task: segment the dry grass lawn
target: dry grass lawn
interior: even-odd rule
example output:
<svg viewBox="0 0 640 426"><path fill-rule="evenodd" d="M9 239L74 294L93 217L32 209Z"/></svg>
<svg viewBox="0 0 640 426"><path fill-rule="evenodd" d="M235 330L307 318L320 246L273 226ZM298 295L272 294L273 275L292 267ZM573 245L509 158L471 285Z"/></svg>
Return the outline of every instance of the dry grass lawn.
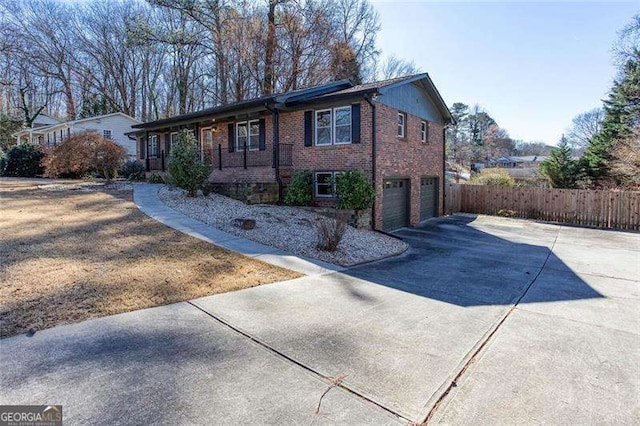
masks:
<svg viewBox="0 0 640 426"><path fill-rule="evenodd" d="M159 224L142 213L133 204L131 191L90 191L72 190L50 191L37 188L38 181L28 180L0 179L0 338L25 332L32 328L39 330L56 325L160 305L297 277L297 273L269 265L216 247Z"/></svg>

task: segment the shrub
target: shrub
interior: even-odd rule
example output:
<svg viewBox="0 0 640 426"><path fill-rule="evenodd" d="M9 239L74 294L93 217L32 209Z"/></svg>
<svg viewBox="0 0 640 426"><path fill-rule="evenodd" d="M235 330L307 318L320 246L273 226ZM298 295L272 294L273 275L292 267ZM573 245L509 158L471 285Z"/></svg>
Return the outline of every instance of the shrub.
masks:
<svg viewBox="0 0 640 426"><path fill-rule="evenodd" d="M119 171L119 175L131 181L141 181L145 179L145 165L141 161L137 160L126 160Z"/></svg>
<svg viewBox="0 0 640 426"><path fill-rule="evenodd" d="M170 180L172 184L180 188L184 189L189 197L196 197L198 189L202 188L209 173L209 167L201 160L195 137L188 131L184 130L179 133L178 141L172 144L171 148L168 168Z"/></svg>
<svg viewBox="0 0 640 426"><path fill-rule="evenodd" d="M297 171L293 174L291 182L287 189L284 201L286 205L299 206L307 206L311 204L313 195L313 180L312 173L308 171Z"/></svg>
<svg viewBox="0 0 640 426"><path fill-rule="evenodd" d="M3 175L6 162L6 154L1 148L0 151L0 176L2 176Z"/></svg>
<svg viewBox="0 0 640 426"><path fill-rule="evenodd" d="M94 171L93 160L95 147L101 138L97 133L84 132L72 135L50 151L45 164L47 174L52 177L80 178Z"/></svg>
<svg viewBox="0 0 640 426"><path fill-rule="evenodd" d="M336 251L338 246L347 230L347 224L344 215L338 215L335 219L331 218L321 218L316 222L317 240L317 248L320 250L333 252Z"/></svg>
<svg viewBox="0 0 640 426"><path fill-rule="evenodd" d="M497 216L505 217L509 218L513 218L517 215L516 211L509 209L501 209L497 211Z"/></svg>
<svg viewBox="0 0 640 426"><path fill-rule="evenodd" d="M153 174L151 175L150 175L147 181L149 182L147 183L158 184L162 184L166 183L165 180L162 175L157 174Z"/></svg>
<svg viewBox="0 0 640 426"><path fill-rule="evenodd" d="M105 179L108 181L117 176L117 169L124 163L126 156L126 149L110 140L102 138L96 145L94 153L94 166L97 171L101 172Z"/></svg>
<svg viewBox="0 0 640 426"><path fill-rule="evenodd" d="M66 139L59 145L51 150L45 163L47 174L53 177L59 177L80 178L93 172L101 173L108 181L113 177L126 158L126 152L123 147L93 132L83 132L74 134Z"/></svg>
<svg viewBox="0 0 640 426"><path fill-rule="evenodd" d="M23 144L12 147L6 154L5 159L5 164L3 174L5 176L28 177L34 177L43 173L42 161L44 157L44 153L39 145L35 144Z"/></svg>
<svg viewBox="0 0 640 426"><path fill-rule="evenodd" d="M339 202L339 209L363 210L371 207L373 203L375 195L375 189L372 183L368 181L364 175L358 169L337 174L335 179L336 187L336 192Z"/></svg>
<svg viewBox="0 0 640 426"><path fill-rule="evenodd" d="M475 185L501 186L504 187L514 187L516 184L515 180L510 176L506 170L499 168L487 168L489 169L484 169L479 173L474 174L468 182L468 184Z"/></svg>

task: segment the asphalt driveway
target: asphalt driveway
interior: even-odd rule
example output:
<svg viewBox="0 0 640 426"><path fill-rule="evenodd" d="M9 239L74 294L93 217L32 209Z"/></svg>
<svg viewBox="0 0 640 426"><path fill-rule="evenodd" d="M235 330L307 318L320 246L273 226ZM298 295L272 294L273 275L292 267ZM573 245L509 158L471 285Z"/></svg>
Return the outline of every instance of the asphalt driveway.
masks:
<svg viewBox="0 0 640 426"><path fill-rule="evenodd" d="M65 419L73 423L363 423L428 422L455 424L486 423L607 423L632 424L640 422L640 234L565 227L498 218L457 216L432 221L424 227L397 232L413 247L403 256L341 272L309 277L56 328L0 341L0 403L63 404Z"/></svg>

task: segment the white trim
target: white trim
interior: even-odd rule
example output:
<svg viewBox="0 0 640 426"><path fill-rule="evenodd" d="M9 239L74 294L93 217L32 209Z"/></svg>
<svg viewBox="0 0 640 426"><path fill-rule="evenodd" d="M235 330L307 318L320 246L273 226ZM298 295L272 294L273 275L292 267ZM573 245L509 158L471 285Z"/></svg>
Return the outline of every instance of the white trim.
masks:
<svg viewBox="0 0 640 426"><path fill-rule="evenodd" d="M239 140L238 133L238 127L243 124L247 126L247 133L246 137L247 151L258 151L260 148L260 119L256 120L251 120L239 122L235 122L235 135L234 148L235 152L240 152L244 150L244 147L239 145L238 140ZM255 148L251 148L251 136L258 136L258 142ZM258 124L258 134L251 134L251 128L252 124Z"/></svg>
<svg viewBox="0 0 640 426"><path fill-rule="evenodd" d="M397 137L400 138L405 138L406 136L406 132L407 118L405 113L398 111L397 116L398 120L397 127L397 133L398 131ZM401 117L402 119L402 124L399 122Z"/></svg>
<svg viewBox="0 0 640 426"><path fill-rule="evenodd" d="M349 104L349 106L345 106L333 108L333 117L332 115L333 121L333 144L338 145L346 145L352 143L352 131L353 133L352 124L352 108ZM336 123L336 112L339 110L345 110L346 108L349 112L349 142L338 142L337 140ZM343 125L342 128L347 126Z"/></svg>
<svg viewBox="0 0 640 426"><path fill-rule="evenodd" d="M329 146L333 144L334 134L334 129L333 125L334 121L333 113L332 109L325 109L321 110L315 110L314 133L314 146ZM329 142L327 143L321 143L323 144L318 143L318 128L319 130L318 121L318 114L328 112L331 120L330 125L321 127L323 129L330 129Z"/></svg>
<svg viewBox="0 0 640 426"><path fill-rule="evenodd" d="M331 171L319 171L314 173L314 198L335 198L335 181L333 185L329 183L324 183L320 185L330 185L332 190L332 194L328 195L320 195L318 192L318 185L319 187L318 179L318 175L322 174L331 176L331 180L335 178L335 173L337 172Z"/></svg>
<svg viewBox="0 0 640 426"><path fill-rule="evenodd" d="M314 145L317 146L346 145L353 143L352 112L352 105L343 106L319 110L315 110L314 133ZM338 142L336 128L339 127L346 127L346 125L336 126L336 112L342 110L349 110L349 140L344 142ZM324 126L319 128L326 129L330 129L330 142L318 144L318 114L330 112L330 118L331 122L329 126Z"/></svg>
<svg viewBox="0 0 640 426"><path fill-rule="evenodd" d="M422 143L427 143L428 128L428 124L426 121L422 120L421 123L421 129L420 127L421 135L421 139Z"/></svg>

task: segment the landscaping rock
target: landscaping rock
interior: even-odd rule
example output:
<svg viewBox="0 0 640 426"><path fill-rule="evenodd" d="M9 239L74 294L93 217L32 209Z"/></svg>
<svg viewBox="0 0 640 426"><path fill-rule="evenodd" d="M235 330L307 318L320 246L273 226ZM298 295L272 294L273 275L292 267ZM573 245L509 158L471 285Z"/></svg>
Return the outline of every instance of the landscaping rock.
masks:
<svg viewBox="0 0 640 426"><path fill-rule="evenodd" d="M234 221L235 226L245 230L251 230L255 228L256 222L255 220L251 219L239 218L235 218Z"/></svg>
<svg viewBox="0 0 640 426"><path fill-rule="evenodd" d="M159 192L160 199L168 206L190 217L232 234L286 251L295 255L313 258L340 265L347 266L380 259L404 252L409 246L402 241L371 230L359 230L349 226L335 253L317 249L318 241L316 223L324 216L302 208L260 204L248 205L236 200L214 193L205 197L187 198L183 190L173 190L163 187ZM250 230L238 225L231 218L250 218L254 221L255 228Z"/></svg>

